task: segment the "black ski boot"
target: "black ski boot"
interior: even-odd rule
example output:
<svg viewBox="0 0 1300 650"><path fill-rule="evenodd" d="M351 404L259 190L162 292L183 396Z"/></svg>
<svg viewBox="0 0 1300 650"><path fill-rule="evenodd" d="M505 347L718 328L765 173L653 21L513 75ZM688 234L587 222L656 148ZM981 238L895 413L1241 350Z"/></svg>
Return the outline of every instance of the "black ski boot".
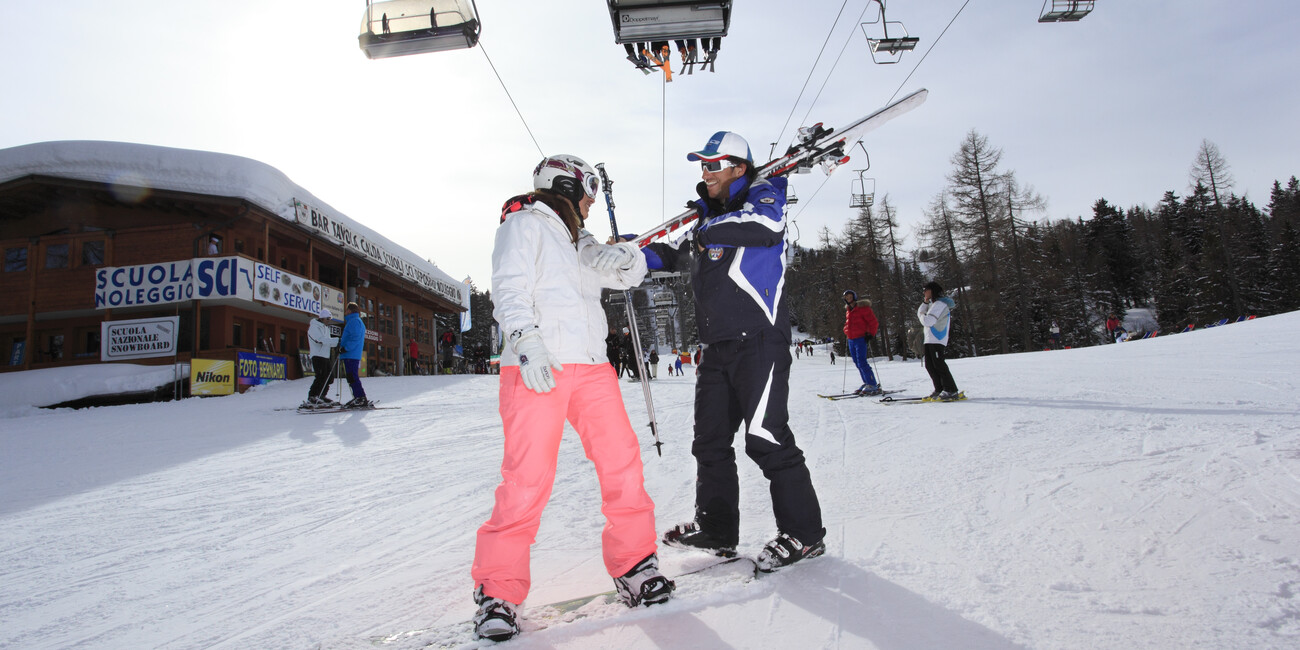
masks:
<svg viewBox="0 0 1300 650"><path fill-rule="evenodd" d="M734 557L736 553L736 542L731 540L725 540L720 537L701 530L697 522L692 521L677 525L663 535L661 542L668 546L680 548L706 551L718 556L726 558Z"/></svg>
<svg viewBox="0 0 1300 650"><path fill-rule="evenodd" d="M811 559L822 555L825 551L825 545L823 541L819 541L811 545L804 545L798 540L785 533L780 533L775 539L767 543L755 561L758 570L762 572L772 572L797 562L803 559Z"/></svg>

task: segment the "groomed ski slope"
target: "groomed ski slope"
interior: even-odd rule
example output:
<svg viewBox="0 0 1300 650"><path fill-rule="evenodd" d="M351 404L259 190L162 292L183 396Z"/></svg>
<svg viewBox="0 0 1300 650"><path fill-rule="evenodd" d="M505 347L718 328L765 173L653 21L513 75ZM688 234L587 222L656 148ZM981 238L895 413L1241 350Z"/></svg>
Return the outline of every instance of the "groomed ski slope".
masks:
<svg viewBox="0 0 1300 650"><path fill-rule="evenodd" d="M696 582L695 595L652 609L612 612L524 635L509 648L1092 648L1296 648L1300 634L1300 312L1202 331L1102 347L957 360L950 365L968 403L883 406L867 399L830 402L814 395L857 385L823 352L796 360L792 374L791 423L808 457L828 527L828 556L756 582ZM300 402L308 386L303 380L226 398L55 412L4 404L0 421L0 648L373 648L372 638L396 635L390 649L459 642L473 609L469 576L476 527L488 516L500 456L495 377L368 378L367 393L402 410L306 416L271 409ZM590 465L571 431L563 445L555 492L534 546L531 607L611 588L599 555L599 499ZM660 459L644 439L647 482L662 530L692 514L693 470L690 448L692 377L670 378L661 370L654 391L665 445ZM774 533L765 480L742 455L742 548L752 554ZM929 392L924 370L913 361L877 365L885 386ZM623 383L625 402L638 426L647 420L639 386ZM669 573L701 558L664 548ZM8 390L23 374L0 375L0 396Z"/></svg>

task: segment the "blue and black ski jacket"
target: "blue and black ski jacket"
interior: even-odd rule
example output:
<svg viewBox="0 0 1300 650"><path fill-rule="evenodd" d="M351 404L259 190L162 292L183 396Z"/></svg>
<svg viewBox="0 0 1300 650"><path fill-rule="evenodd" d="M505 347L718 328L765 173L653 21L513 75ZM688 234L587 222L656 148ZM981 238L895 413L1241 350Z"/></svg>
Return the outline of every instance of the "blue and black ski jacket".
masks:
<svg viewBox="0 0 1300 650"><path fill-rule="evenodd" d="M789 316L783 293L786 264L784 210L787 180L781 177L755 180L752 184L743 177L730 184L728 200L724 203L709 199L703 182L696 187L701 199L690 203L701 213L696 225L675 243L652 243L643 248L649 269L691 270L696 307L696 317L700 343L709 344L731 340L743 340L763 334L779 336L789 344L791 336Z"/></svg>

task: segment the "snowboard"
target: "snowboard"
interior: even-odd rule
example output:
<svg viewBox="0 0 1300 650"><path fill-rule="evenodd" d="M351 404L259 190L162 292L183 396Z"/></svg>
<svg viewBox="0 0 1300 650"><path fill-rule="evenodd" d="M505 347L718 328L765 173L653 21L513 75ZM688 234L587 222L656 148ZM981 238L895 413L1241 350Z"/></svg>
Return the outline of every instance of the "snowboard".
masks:
<svg viewBox="0 0 1300 650"><path fill-rule="evenodd" d="M849 160L845 150L865 134L898 116L910 111L924 102L928 95L928 90L920 89L884 107L837 130L818 128L807 138L790 147L784 155L760 167L756 176L763 179L811 170L814 165L822 165L828 175L839 165ZM699 214L693 208L643 233L633 241L640 247L664 238L695 221Z"/></svg>
<svg viewBox="0 0 1300 650"><path fill-rule="evenodd" d="M756 579L756 563L749 557L737 557L722 559L710 556L695 558L674 574L664 574L676 583L673 598L664 604L649 607L671 607L675 601L702 598L732 585L743 585ZM606 619L631 611L619 598L614 590L535 606L523 606L519 622L521 628L520 639L539 631L585 619ZM403 648L437 648L488 647L496 645L489 641L475 637L472 621L463 621L449 626L404 632L370 639L371 644L382 647L391 645Z"/></svg>

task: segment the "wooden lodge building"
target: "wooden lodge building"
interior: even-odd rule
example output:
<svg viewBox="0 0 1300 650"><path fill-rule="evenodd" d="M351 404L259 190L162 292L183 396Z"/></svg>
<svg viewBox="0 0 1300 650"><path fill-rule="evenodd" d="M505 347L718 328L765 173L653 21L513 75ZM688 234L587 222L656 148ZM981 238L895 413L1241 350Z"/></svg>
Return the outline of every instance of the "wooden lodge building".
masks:
<svg viewBox="0 0 1300 650"><path fill-rule="evenodd" d="M156 319L176 324L173 350L166 356L145 356L130 363L169 364L193 359L239 361L252 354L264 362L277 363L288 380L302 376L308 322L324 307L341 321L346 303L355 300L367 315L368 340L363 368L373 374L405 374L412 340L425 367L432 367L439 335L436 314L447 323L458 323L469 302L468 285L452 279L433 264L337 212L270 166L238 156L125 143L75 141L41 143L0 150L0 248L5 253L0 287L0 372L91 364L132 358L103 340L112 322Z"/></svg>

